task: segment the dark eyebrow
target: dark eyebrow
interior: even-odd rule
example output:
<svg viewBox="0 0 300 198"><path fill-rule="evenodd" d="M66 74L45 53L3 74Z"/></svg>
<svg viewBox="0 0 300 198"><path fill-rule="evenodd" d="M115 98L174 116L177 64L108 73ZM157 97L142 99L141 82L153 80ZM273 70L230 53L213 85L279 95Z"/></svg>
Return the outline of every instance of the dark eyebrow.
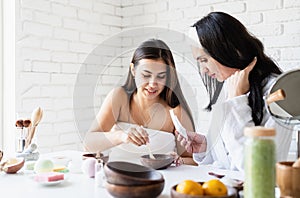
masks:
<svg viewBox="0 0 300 198"><path fill-rule="evenodd" d="M145 72L152 74L153 73L147 70L142 70ZM159 75L162 74L168 73L165 71L162 72L158 73Z"/></svg>

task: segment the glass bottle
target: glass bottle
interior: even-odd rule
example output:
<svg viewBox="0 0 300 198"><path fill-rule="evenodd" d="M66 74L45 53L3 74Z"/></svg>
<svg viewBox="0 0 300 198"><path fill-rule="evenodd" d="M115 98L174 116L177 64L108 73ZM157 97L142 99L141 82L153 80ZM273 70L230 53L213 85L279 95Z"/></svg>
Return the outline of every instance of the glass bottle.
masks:
<svg viewBox="0 0 300 198"><path fill-rule="evenodd" d="M275 197L275 181L276 177L275 172L276 158L274 138L276 132L274 128L267 128L259 126L253 127L246 127L244 130L244 134L247 138L245 144L245 173L244 196L246 198L255 198L259 197L262 198L266 198Z"/></svg>
<svg viewBox="0 0 300 198"><path fill-rule="evenodd" d="M23 127L16 127L15 132L15 151L18 153L24 152L23 151L25 147L25 144L24 129Z"/></svg>
<svg viewBox="0 0 300 198"><path fill-rule="evenodd" d="M95 165L95 183L96 187L104 187L105 176L104 171L104 165L103 160L100 159L99 161L98 159Z"/></svg>

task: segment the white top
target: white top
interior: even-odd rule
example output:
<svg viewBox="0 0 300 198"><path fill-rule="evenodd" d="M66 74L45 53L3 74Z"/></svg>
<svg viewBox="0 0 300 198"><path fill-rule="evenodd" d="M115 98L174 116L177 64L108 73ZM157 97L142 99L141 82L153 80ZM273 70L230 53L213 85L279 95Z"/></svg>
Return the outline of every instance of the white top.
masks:
<svg viewBox="0 0 300 198"><path fill-rule="evenodd" d="M249 126L253 126L255 125L252 119L251 110L250 106L248 104L248 95L242 95L225 101L223 99L213 106L211 121L207 137L208 144L206 153L194 153L193 156L195 161L199 164L213 164L220 168L235 170L243 170L244 154L243 150L244 146L245 138L243 134L244 127ZM291 142L293 128L290 126L284 126L283 124L276 122L264 108L264 116L260 126L262 126L275 128L276 132L275 141L276 145L277 161L282 161L286 160ZM269 80L263 90L264 95L267 95L270 88L273 83L275 78ZM220 95L222 94L225 99L226 82Z"/></svg>
<svg viewBox="0 0 300 198"><path fill-rule="evenodd" d="M175 138L174 134L168 132L150 129L147 128L145 129L149 135L149 146L153 154L164 154L172 152L176 152L176 145ZM127 143L129 144L122 144L111 148L111 152L109 154L109 161L123 161L141 164L140 159L139 161L140 156L148 154L150 154L146 145L138 146L135 145L131 143ZM123 122L119 122L111 129L114 130L118 130L122 129L122 130L126 131L131 127L135 127L138 125Z"/></svg>

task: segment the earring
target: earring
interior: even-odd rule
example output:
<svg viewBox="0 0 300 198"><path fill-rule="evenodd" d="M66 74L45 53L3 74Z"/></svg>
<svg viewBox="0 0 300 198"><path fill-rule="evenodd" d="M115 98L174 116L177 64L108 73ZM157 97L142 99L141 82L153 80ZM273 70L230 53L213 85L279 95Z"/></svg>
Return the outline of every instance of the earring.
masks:
<svg viewBox="0 0 300 198"><path fill-rule="evenodd" d="M130 67L132 71L134 68L134 64L132 63L130 63Z"/></svg>

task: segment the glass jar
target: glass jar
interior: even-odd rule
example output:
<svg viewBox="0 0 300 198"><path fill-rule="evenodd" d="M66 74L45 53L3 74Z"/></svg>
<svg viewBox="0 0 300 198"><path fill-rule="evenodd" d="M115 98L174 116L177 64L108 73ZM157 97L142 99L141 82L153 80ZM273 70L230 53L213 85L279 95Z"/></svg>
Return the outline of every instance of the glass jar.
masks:
<svg viewBox="0 0 300 198"><path fill-rule="evenodd" d="M16 127L15 132L15 151L18 153L24 152L23 151L25 147L25 143L26 141L24 133L25 133L25 128L21 127Z"/></svg>
<svg viewBox="0 0 300 198"><path fill-rule="evenodd" d="M259 197L262 198L266 198L275 197L275 171L276 159L274 138L275 134L275 129L271 128L267 128L259 126L253 127L245 127L244 134L247 138L245 145L245 173L244 196L246 198L255 198Z"/></svg>

